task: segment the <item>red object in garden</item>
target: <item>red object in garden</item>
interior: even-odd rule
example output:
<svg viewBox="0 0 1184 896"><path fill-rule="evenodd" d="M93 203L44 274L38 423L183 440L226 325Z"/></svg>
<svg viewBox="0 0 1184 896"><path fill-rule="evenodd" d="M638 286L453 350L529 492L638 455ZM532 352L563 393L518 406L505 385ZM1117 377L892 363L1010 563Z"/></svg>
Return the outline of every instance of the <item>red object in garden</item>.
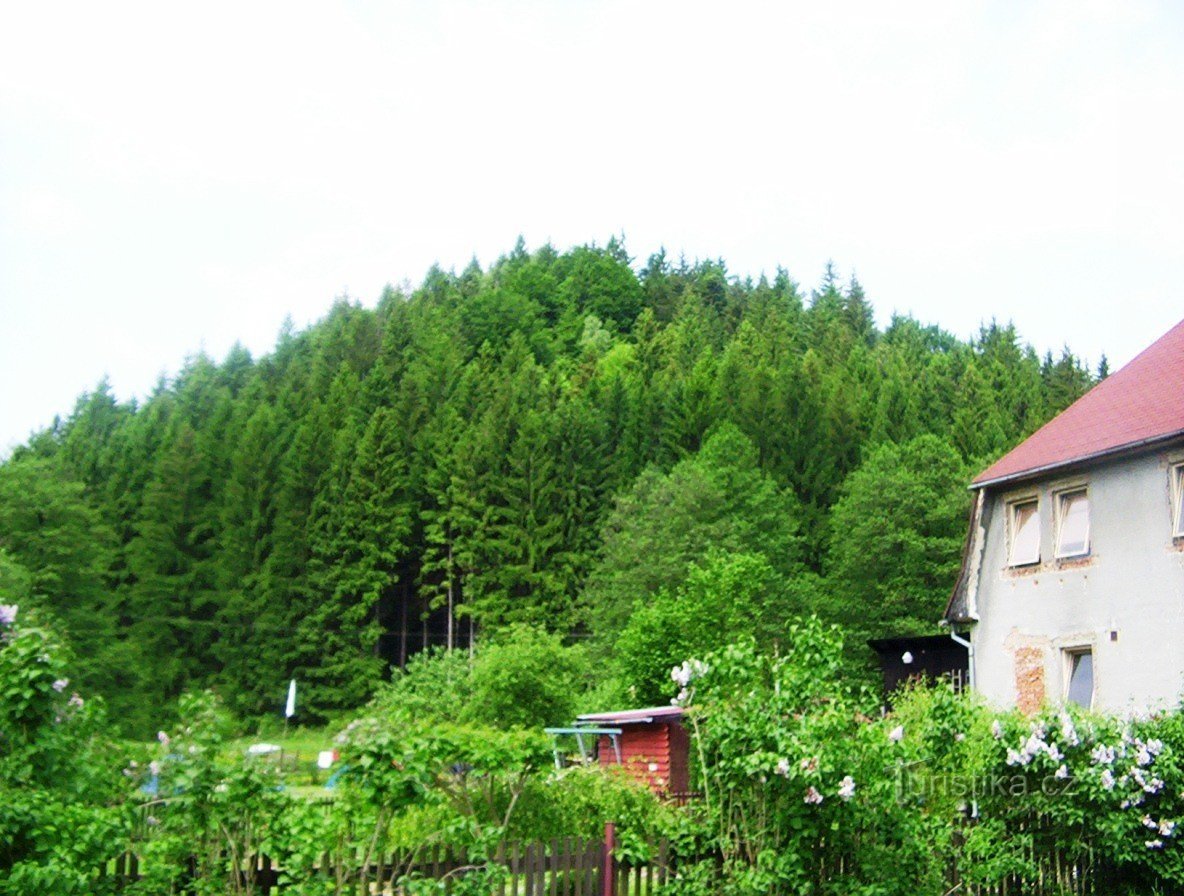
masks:
<svg viewBox="0 0 1184 896"><path fill-rule="evenodd" d="M620 729L620 735L599 734L598 761L601 766L621 764L630 776L662 795L681 795L687 792L689 784L689 736L682 722L683 708L674 706L668 706L615 712L593 713L579 716L577 725Z"/></svg>

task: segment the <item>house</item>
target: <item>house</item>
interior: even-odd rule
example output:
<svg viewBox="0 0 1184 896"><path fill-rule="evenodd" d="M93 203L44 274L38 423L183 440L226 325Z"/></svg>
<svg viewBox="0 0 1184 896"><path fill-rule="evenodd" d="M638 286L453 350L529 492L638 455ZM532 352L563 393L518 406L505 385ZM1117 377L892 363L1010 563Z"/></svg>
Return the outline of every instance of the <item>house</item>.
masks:
<svg viewBox="0 0 1184 896"><path fill-rule="evenodd" d="M971 685L993 704L1035 711L1043 702L1072 702L1104 711L1130 715L1176 705L1184 692L1184 320L1119 371L1113 374L978 476L971 485L975 497L961 573L944 615L954 640L968 642Z"/></svg>
<svg viewBox="0 0 1184 896"><path fill-rule="evenodd" d="M676 705L629 710L579 715L574 727L544 729L556 739L556 762L561 765L557 739L562 736L575 737L583 761L595 762L604 767L622 765L628 775L660 795L678 797L685 795L689 786L689 736L682 722L684 710Z"/></svg>

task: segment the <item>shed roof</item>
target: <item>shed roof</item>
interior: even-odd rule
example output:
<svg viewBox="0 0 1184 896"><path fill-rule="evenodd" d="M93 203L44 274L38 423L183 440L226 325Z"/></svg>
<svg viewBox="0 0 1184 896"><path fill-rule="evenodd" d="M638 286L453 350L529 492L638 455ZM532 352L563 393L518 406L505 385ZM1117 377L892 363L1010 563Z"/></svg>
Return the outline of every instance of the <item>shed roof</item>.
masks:
<svg viewBox="0 0 1184 896"><path fill-rule="evenodd" d="M1042 472L1184 435L1184 321L1181 321L1121 369L1108 377L975 478L971 487L979 488L1005 481L1032 476Z"/></svg>
<svg viewBox="0 0 1184 896"><path fill-rule="evenodd" d="M583 723L596 723L620 725L629 724L643 724L658 721L672 721L680 719L683 714L683 708L678 706L663 706L638 709L585 714L578 716L578 722Z"/></svg>

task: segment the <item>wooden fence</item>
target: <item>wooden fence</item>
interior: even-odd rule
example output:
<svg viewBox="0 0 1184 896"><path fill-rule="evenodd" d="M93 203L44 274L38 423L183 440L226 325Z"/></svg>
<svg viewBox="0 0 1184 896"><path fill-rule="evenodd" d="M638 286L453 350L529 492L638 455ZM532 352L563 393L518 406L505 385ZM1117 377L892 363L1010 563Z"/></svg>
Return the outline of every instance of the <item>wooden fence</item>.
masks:
<svg viewBox="0 0 1184 896"><path fill-rule="evenodd" d="M561 838L543 842L510 845L496 860L506 872L489 896L658 896L677 870L677 861L666 839L653 844L651 861L633 861L620 855L616 847L614 827L609 824L602 839ZM1022 860L1026 868L990 885L978 885L956 861L948 871L946 892L963 896L1110 896L1117 892L1130 892L1131 880L1085 847L1069 855L1033 838ZM401 895L399 881L406 875L442 882L444 894L451 892L456 882L479 868L462 853L443 848L429 848L412 855L390 854L366 867L340 867L325 856L311 872L311 876L337 882L336 893ZM289 892L282 872L267 856L257 856L225 878L236 883L227 892L265 896ZM118 890L142 876L137 856L126 853L101 870L101 877L114 878ZM840 880L855 870L839 855L822 860L818 868L819 882ZM1162 896L1179 896L1180 891L1158 883ZM197 869L191 864L187 874L196 877Z"/></svg>
<svg viewBox="0 0 1184 896"><path fill-rule="evenodd" d="M635 862L617 854L614 825L608 824L603 840L566 837L543 842L510 845L496 860L507 872L490 896L657 896L659 888L671 875L671 849L665 838L653 845L653 861ZM391 853L365 867L340 867L325 856L308 875L339 882L339 892L399 896L399 882L405 875L441 881L447 894L462 876L481 869L462 852L440 847L421 850L413 856ZM237 892L269 896L286 892L283 872L264 854L252 857L233 872L226 870L227 880L237 882ZM98 876L114 879L118 890L142 878L140 858L129 852L108 863ZM182 876L196 876L196 869L192 863Z"/></svg>

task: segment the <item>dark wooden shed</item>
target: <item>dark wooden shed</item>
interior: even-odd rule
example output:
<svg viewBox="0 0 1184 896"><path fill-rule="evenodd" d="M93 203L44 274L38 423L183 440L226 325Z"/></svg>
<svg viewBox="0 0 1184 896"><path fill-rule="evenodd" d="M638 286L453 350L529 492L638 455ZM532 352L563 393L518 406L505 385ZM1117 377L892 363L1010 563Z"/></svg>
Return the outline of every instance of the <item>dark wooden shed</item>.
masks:
<svg viewBox="0 0 1184 896"><path fill-rule="evenodd" d="M603 766L619 764L634 778L659 794L685 794L689 788L689 736L682 722L683 708L674 706L666 706L623 711L586 714L579 716L576 725L598 731L596 761ZM620 734L604 733L615 729Z"/></svg>
<svg viewBox="0 0 1184 896"><path fill-rule="evenodd" d="M968 685L969 658L967 649L946 635L897 637L869 640L868 645L877 653L882 673L886 699L890 699L890 694L907 681L925 681L931 683L942 680L949 681L958 692Z"/></svg>

